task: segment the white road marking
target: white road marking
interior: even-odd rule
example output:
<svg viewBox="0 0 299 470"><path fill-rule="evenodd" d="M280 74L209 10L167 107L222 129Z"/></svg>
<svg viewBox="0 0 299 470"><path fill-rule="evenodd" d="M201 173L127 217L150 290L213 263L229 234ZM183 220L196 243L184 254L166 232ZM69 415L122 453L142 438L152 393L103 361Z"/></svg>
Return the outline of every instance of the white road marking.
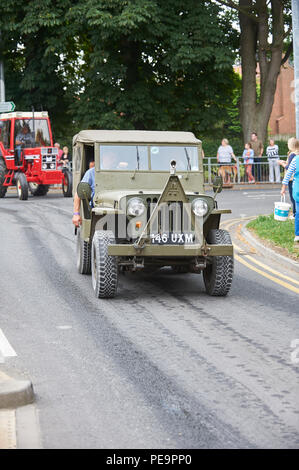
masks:
<svg viewBox="0 0 299 470"><path fill-rule="evenodd" d="M17 354L10 344L6 337L1 329L0 330L0 358L2 354L3 357L13 357L17 356Z"/></svg>
<svg viewBox="0 0 299 470"><path fill-rule="evenodd" d="M72 326L68 325L60 325L62 326L57 326L57 329L63 330L67 330L72 329Z"/></svg>
<svg viewBox="0 0 299 470"><path fill-rule="evenodd" d="M16 425L15 410L1 410L0 413L0 449L16 449L17 445L16 432Z"/></svg>

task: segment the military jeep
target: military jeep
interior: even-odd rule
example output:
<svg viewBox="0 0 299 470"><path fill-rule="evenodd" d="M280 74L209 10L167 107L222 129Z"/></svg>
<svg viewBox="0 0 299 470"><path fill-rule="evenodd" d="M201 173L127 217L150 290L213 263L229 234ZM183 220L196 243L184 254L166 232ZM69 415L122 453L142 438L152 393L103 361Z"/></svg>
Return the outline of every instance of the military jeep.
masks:
<svg viewBox="0 0 299 470"><path fill-rule="evenodd" d="M214 197L205 194L201 142L190 132L119 131L85 130L78 133L73 140L73 186L81 200L81 227L75 230L77 239L77 266L80 274L92 274L92 285L97 298L115 297L117 290L119 273L127 271L151 271L167 267L177 273L202 273L206 291L210 296L226 296L232 284L233 270L233 247L228 231L219 229L221 214L232 211L218 209L215 195L223 189L220 180L214 182ZM95 192L92 198L89 183L81 182L83 175L93 164L95 173Z"/></svg>

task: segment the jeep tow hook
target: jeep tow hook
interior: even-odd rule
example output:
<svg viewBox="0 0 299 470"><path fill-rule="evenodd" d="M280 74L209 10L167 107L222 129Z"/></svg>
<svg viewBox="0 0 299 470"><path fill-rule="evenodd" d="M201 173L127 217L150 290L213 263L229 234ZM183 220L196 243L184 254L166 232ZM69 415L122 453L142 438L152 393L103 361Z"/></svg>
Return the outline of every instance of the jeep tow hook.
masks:
<svg viewBox="0 0 299 470"><path fill-rule="evenodd" d="M205 245L202 249L202 255L206 257L208 256L210 251L211 251L211 248Z"/></svg>
<svg viewBox="0 0 299 470"><path fill-rule="evenodd" d="M145 244L141 245L137 242L136 241L133 245L134 249L137 251L141 251L145 248Z"/></svg>

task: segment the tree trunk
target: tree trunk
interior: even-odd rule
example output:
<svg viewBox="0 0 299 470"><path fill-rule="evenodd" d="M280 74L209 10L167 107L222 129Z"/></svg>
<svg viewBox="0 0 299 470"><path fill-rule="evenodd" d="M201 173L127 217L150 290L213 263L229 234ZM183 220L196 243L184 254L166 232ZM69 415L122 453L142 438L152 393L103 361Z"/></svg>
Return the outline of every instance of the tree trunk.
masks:
<svg viewBox="0 0 299 470"><path fill-rule="evenodd" d="M273 29L272 34L273 39L271 44L269 44L269 15L266 0L257 0L254 5L252 0L239 0L240 9L239 14L240 26L241 30L240 41L242 73L242 90L240 114L243 131L244 141L249 141L252 132L258 133L258 138L265 142L267 135L267 129L272 110L278 77L280 71L283 48L284 27L283 18L283 2L280 0L271 0ZM257 101L256 83L257 59L259 64L260 97Z"/></svg>

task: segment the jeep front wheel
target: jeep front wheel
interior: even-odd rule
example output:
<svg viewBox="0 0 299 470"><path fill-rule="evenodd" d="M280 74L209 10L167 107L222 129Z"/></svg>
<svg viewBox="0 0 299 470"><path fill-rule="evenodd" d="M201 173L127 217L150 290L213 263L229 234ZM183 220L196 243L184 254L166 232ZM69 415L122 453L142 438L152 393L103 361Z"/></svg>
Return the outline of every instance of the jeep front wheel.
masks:
<svg viewBox="0 0 299 470"><path fill-rule="evenodd" d="M234 263L233 256L213 256L210 260L203 272L204 283L207 293L212 296L226 296L228 293L231 287L233 275ZM232 244L230 236L226 230L214 229L209 232L207 238L207 242L213 245Z"/></svg>
<svg viewBox="0 0 299 470"><path fill-rule="evenodd" d="M26 177L23 173L17 173L16 178L16 183L18 198L21 200L27 200L28 198L28 183Z"/></svg>
<svg viewBox="0 0 299 470"><path fill-rule="evenodd" d="M116 295L118 282L118 266L116 257L108 255L108 245L115 243L114 234L110 231L96 231L92 241L92 257L91 261L92 273L92 283L95 294L97 298L111 298Z"/></svg>

